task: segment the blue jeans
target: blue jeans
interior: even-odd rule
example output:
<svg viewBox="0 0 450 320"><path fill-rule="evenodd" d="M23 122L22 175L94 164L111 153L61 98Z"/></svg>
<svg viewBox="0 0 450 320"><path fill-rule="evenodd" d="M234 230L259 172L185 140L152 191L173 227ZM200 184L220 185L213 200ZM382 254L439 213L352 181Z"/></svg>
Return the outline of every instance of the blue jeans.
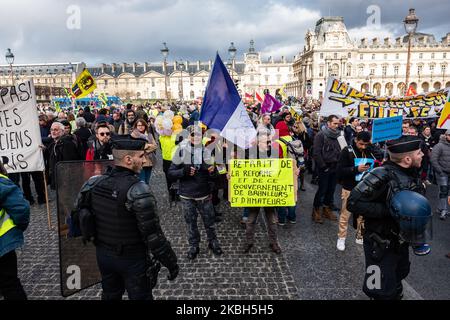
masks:
<svg viewBox="0 0 450 320"><path fill-rule="evenodd" d="M329 172L331 171L324 172L322 168L319 171L319 178L318 189L315 195L313 205L316 209L324 205L329 207L333 206L334 194L337 182L336 179L336 171Z"/></svg>
<svg viewBox="0 0 450 320"><path fill-rule="evenodd" d="M242 218L248 218L249 214L249 207L244 207L242 215Z"/></svg>
<svg viewBox="0 0 450 320"><path fill-rule="evenodd" d="M147 184L149 184L149 182L151 175L152 171L152 167L143 167L141 171L139 176L140 180L146 183Z"/></svg>
<svg viewBox="0 0 450 320"><path fill-rule="evenodd" d="M280 223L284 223L286 222L286 218L291 221L296 221L296 206L293 206L289 207L278 207L277 210L278 216L278 220Z"/></svg>
<svg viewBox="0 0 450 320"><path fill-rule="evenodd" d="M102 278L102 300L121 300L126 289L130 300L151 300L153 299L150 281L146 274L148 266L145 251L138 252L131 254L123 255L119 255L114 251L97 245L96 250L97 262Z"/></svg>

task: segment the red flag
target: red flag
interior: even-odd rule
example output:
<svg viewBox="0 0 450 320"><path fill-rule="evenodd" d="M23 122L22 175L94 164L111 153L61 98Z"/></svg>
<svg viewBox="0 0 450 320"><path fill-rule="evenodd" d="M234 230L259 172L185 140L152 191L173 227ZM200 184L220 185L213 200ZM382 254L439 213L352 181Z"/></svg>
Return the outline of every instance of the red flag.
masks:
<svg viewBox="0 0 450 320"><path fill-rule="evenodd" d="M410 85L406 93L406 96L413 96L417 95L417 93L415 89L411 86Z"/></svg>
<svg viewBox="0 0 450 320"><path fill-rule="evenodd" d="M261 104L263 101L263 100L260 95L256 92L256 98Z"/></svg>

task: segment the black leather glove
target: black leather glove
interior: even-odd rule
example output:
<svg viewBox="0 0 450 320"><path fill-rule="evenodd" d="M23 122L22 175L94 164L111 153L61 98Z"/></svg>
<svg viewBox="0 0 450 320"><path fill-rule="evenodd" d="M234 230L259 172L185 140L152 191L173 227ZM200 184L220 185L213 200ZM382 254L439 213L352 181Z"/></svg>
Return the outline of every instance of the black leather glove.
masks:
<svg viewBox="0 0 450 320"><path fill-rule="evenodd" d="M158 275L161 268L161 264L157 261L155 259L151 259L150 264L148 268L146 273L148 278L149 278L151 288L153 289L156 286L158 278Z"/></svg>
<svg viewBox="0 0 450 320"><path fill-rule="evenodd" d="M191 166L192 165L184 165L184 176L190 176Z"/></svg>
<svg viewBox="0 0 450 320"><path fill-rule="evenodd" d="M168 274L167 279L171 281L175 280L179 273L179 267L177 263L175 266L175 267L169 270L169 276Z"/></svg>

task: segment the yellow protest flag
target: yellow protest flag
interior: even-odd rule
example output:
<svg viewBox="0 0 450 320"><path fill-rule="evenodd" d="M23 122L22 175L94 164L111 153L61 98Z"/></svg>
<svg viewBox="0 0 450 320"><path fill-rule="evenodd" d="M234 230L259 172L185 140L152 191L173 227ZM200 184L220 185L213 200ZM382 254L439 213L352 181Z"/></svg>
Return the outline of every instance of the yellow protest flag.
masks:
<svg viewBox="0 0 450 320"><path fill-rule="evenodd" d="M283 98L287 98L287 95L284 90L286 86L286 84L285 84L280 88L279 92L280 94Z"/></svg>
<svg viewBox="0 0 450 320"><path fill-rule="evenodd" d="M75 98L81 98L86 96L95 90L97 87L94 79L87 69L84 69L77 78L75 82L72 86L71 91Z"/></svg>
<svg viewBox="0 0 450 320"><path fill-rule="evenodd" d="M440 129L445 129L449 130L450 128L450 93L448 93L448 97L447 101L444 106L444 107L441 112L441 115L438 121L437 126Z"/></svg>

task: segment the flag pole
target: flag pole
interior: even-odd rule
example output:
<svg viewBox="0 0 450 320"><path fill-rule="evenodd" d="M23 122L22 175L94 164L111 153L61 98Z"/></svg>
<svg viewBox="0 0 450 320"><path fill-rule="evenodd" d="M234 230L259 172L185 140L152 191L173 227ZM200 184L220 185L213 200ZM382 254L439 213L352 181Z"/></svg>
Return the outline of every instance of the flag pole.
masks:
<svg viewBox="0 0 450 320"><path fill-rule="evenodd" d="M53 230L54 229L52 225L51 218L50 210L49 205L49 201L48 192L47 181L46 177L45 170L41 173L43 173L44 181L44 187L45 191L46 203L47 214L48 224L49 230Z"/></svg>

